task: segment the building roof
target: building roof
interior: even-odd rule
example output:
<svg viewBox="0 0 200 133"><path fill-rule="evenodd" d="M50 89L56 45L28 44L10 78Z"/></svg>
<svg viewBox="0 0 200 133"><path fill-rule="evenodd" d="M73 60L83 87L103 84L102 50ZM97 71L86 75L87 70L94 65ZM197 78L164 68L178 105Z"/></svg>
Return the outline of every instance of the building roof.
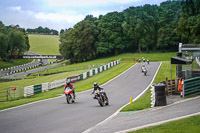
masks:
<svg viewBox="0 0 200 133"><path fill-rule="evenodd" d="M171 64L191 64L192 62L192 60L188 59L186 59L178 57L171 57Z"/></svg>

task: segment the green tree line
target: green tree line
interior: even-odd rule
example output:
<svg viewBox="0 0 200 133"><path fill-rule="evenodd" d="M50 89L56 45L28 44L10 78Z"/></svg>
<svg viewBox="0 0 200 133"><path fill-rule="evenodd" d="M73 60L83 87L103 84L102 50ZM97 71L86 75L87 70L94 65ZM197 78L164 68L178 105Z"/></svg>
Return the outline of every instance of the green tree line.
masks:
<svg viewBox="0 0 200 133"><path fill-rule="evenodd" d="M179 43L200 43L200 4L199 0L176 0L171 1L167 1L160 4L159 6L155 5L149 5L147 4L143 6L131 7L121 12L110 12L105 15L101 15L97 18L90 15L86 16L85 19L77 23L73 28L67 29L60 34L60 46L59 44L60 53L67 59L69 59L73 62L80 62L104 56L120 54L126 52L138 52L161 51L177 51Z"/></svg>
<svg viewBox="0 0 200 133"><path fill-rule="evenodd" d="M42 26L38 26L40 27L34 29L28 28L26 30L27 33L32 34L40 34L53 35L58 35L58 31L53 29L50 29L46 27L44 29Z"/></svg>
<svg viewBox="0 0 200 133"><path fill-rule="evenodd" d="M14 26L5 26L0 20L0 59L6 61L10 61L9 58L9 56L18 55L23 55L25 51L28 51L30 47L29 42L28 36L25 31L25 29L19 27L18 25Z"/></svg>

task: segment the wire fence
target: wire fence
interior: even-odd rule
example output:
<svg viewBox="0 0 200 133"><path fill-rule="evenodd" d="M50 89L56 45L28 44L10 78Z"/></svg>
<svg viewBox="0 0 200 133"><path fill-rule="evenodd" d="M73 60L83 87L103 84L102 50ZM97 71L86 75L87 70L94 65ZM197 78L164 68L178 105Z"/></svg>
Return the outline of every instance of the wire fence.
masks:
<svg viewBox="0 0 200 133"><path fill-rule="evenodd" d="M19 98L23 97L23 88L19 86L11 86L9 87L5 90L4 91L0 91L0 102L4 102L14 100L21 99Z"/></svg>

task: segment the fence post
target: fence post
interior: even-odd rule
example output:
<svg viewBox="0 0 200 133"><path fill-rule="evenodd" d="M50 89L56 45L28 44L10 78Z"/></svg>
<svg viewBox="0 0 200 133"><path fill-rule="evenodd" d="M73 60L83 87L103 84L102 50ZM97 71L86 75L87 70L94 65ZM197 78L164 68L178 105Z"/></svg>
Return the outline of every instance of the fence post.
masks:
<svg viewBox="0 0 200 133"><path fill-rule="evenodd" d="M7 89L7 102L8 100L8 87Z"/></svg>
<svg viewBox="0 0 200 133"><path fill-rule="evenodd" d="M185 92L184 85L184 79L182 82L182 91L183 95L182 93L183 97L183 99L185 94L184 90Z"/></svg>

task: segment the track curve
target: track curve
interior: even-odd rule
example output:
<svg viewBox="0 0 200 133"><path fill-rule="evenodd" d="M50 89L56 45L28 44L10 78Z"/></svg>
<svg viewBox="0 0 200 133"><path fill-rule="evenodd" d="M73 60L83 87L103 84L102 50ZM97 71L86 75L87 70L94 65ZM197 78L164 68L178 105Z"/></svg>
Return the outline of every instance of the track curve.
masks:
<svg viewBox="0 0 200 133"><path fill-rule="evenodd" d="M129 102L130 97L134 98L138 96L141 92L145 90L146 88L151 82L160 64L159 62L152 62L146 66L148 70L147 77L141 72L141 67L142 63L139 63L130 68L130 69L108 83L102 86L105 90L109 98L110 106L100 107L96 100L92 99L91 91L86 91L77 94L76 104L67 104L64 97L61 97L49 100L42 101L12 109L3 111L0 111L0 131L4 133L16 133L23 132L36 133L34 132L41 133L47 132L50 133L64 133L68 132L71 133L75 133L82 132L94 126L100 122L104 120L115 112L124 105Z"/></svg>

